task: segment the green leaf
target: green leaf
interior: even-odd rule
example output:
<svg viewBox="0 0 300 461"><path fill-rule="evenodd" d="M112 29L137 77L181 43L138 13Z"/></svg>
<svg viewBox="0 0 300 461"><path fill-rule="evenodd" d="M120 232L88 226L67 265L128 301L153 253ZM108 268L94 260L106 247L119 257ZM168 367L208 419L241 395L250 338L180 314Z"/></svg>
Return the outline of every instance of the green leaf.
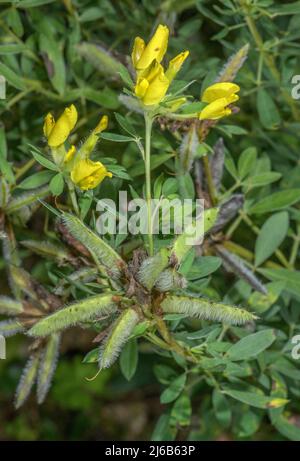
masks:
<svg viewBox="0 0 300 461"><path fill-rule="evenodd" d="M256 148L252 147L249 147L249 148L243 151L240 156L238 160L238 176L240 180L244 179L251 171L255 164L257 156L257 152Z"/></svg>
<svg viewBox="0 0 300 461"><path fill-rule="evenodd" d="M267 185L277 181L282 177L281 173L273 172L268 172L260 174L251 176L244 181L243 180L243 184L246 188L250 189Z"/></svg>
<svg viewBox="0 0 300 461"><path fill-rule="evenodd" d="M275 341L276 337L274 330L270 329L266 329L256 333L246 336L229 348L225 357L233 361L248 360L255 357L266 349Z"/></svg>
<svg viewBox="0 0 300 461"><path fill-rule="evenodd" d="M0 62L0 75L2 75L10 85L17 89L22 91L26 90L26 83L24 79L18 75L11 69L4 64L4 63Z"/></svg>
<svg viewBox="0 0 300 461"><path fill-rule="evenodd" d="M251 392L242 390L228 389L224 389L223 393L239 401L254 407L264 409L271 408L273 404L274 399L265 395L257 388L257 392ZM283 399L282 402L276 402L276 405L284 405L288 401Z"/></svg>
<svg viewBox="0 0 300 461"><path fill-rule="evenodd" d="M274 252L280 245L286 237L289 227L289 216L287 212L283 211L272 216L264 223L256 240L255 247L255 265L258 266L271 256Z"/></svg>
<svg viewBox="0 0 300 461"><path fill-rule="evenodd" d="M46 168L54 171L58 171L58 169L56 165L51 161L44 157L38 153L32 150L31 151L32 155L34 156L35 160Z"/></svg>
<svg viewBox="0 0 300 461"><path fill-rule="evenodd" d="M62 44L58 42L57 38L53 35L49 36L42 33L39 36L39 47L40 51L44 58L46 70L47 70L48 76L54 88L60 95L64 95L66 80L66 71L63 54Z"/></svg>
<svg viewBox="0 0 300 461"><path fill-rule="evenodd" d="M132 136L135 137L136 135L135 129L134 128L128 120L128 119L121 115L122 114L114 113L115 117L120 126L128 133Z"/></svg>
<svg viewBox="0 0 300 461"><path fill-rule="evenodd" d="M190 424L192 413L191 399L187 393L182 393L178 399L175 402L172 408L170 418L170 426L176 426L178 425L182 427L191 425Z"/></svg>
<svg viewBox="0 0 300 461"><path fill-rule="evenodd" d="M52 172L47 170L48 171L41 171L30 176L26 178L17 186L18 188L27 190L28 189L33 189L48 183L51 178L52 178L53 174Z"/></svg>
<svg viewBox="0 0 300 461"><path fill-rule="evenodd" d="M118 142L128 142L135 141L135 139L131 137L126 136L114 133L107 132L103 132L102 134L101 132L101 138L102 138L109 141Z"/></svg>
<svg viewBox="0 0 300 461"><path fill-rule="evenodd" d="M259 274L260 273L270 280L275 281L280 281L285 282L285 290L289 292L293 295L300 299L300 271L295 271L287 269L258 269Z"/></svg>
<svg viewBox="0 0 300 461"><path fill-rule="evenodd" d="M126 67L124 66L120 63L119 66L119 74L124 83L130 88L133 88L134 84L130 75Z"/></svg>
<svg viewBox="0 0 300 461"><path fill-rule="evenodd" d="M166 404L171 402L175 400L180 394L184 388L186 381L187 377L185 373L175 378L177 379L174 379L169 387L165 389L161 395L160 400L162 404Z"/></svg>
<svg viewBox="0 0 300 461"><path fill-rule="evenodd" d="M122 373L127 380L130 381L134 375L136 371L138 362L138 348L136 339L132 339L126 343L121 353L120 358L120 366Z"/></svg>
<svg viewBox="0 0 300 461"><path fill-rule="evenodd" d="M221 266L222 262L221 258L213 256L205 256L201 257L197 257L187 275L188 280L197 280L197 279L205 277L210 274L214 272Z"/></svg>
<svg viewBox="0 0 300 461"><path fill-rule="evenodd" d="M260 120L263 126L268 129L277 129L281 122L280 114L274 101L268 92L264 89L260 89L257 93L257 108Z"/></svg>
<svg viewBox="0 0 300 461"><path fill-rule="evenodd" d="M53 195L58 196L63 192L64 186L64 177L62 173L59 173L53 177L50 182L49 187Z"/></svg>
<svg viewBox="0 0 300 461"><path fill-rule="evenodd" d="M288 189L282 191L276 192L264 198L250 208L249 214L260 214L267 213L285 208L299 202L300 198L300 189Z"/></svg>
<svg viewBox="0 0 300 461"><path fill-rule="evenodd" d="M214 413L218 421L221 425L221 426L225 428L229 427L229 426L231 422L232 414L230 406L227 399L226 398L223 393L216 389L214 389L212 396L212 404L213 402Z"/></svg>

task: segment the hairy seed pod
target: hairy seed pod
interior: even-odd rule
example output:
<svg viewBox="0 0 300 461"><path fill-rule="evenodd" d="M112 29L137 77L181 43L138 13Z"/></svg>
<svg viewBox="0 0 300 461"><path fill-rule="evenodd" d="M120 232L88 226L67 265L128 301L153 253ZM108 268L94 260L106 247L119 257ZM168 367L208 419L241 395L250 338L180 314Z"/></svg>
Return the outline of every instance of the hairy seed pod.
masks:
<svg viewBox="0 0 300 461"><path fill-rule="evenodd" d="M125 266L125 263L119 255L106 243L90 229L86 226L76 217L70 214L66 213L63 216L63 221L70 233L86 247L99 261L106 269L108 273L114 278L119 278L121 270L121 268Z"/></svg>
<svg viewBox="0 0 300 461"><path fill-rule="evenodd" d="M213 182L215 186L217 192L219 191L223 174L225 155L225 148L223 138L219 138L219 139L215 144L213 148L213 153L210 157L210 167L212 175Z"/></svg>
<svg viewBox="0 0 300 461"><path fill-rule="evenodd" d="M189 130L183 137L182 141L179 148L180 156L180 174L184 174L190 172L193 163L197 148L199 145L199 139L197 135L195 126L193 124Z"/></svg>
<svg viewBox="0 0 300 461"><path fill-rule="evenodd" d="M122 312L122 313L113 324L110 332L105 341L103 345L100 349L99 360L99 368L101 369L110 367L115 361L118 357L121 351L122 347L126 342L129 338L134 328L139 320L138 315L135 310L130 308Z"/></svg>
<svg viewBox="0 0 300 461"><path fill-rule="evenodd" d="M158 291L165 292L180 289L186 288L187 284L187 280L180 274L174 269L169 268L171 269L167 269L160 274L160 276L155 285L155 287Z"/></svg>
<svg viewBox="0 0 300 461"><path fill-rule="evenodd" d="M167 267L169 260L169 250L165 249L161 249L155 256L145 259L142 263L137 275L138 281L150 291L159 277L162 271Z"/></svg>
<svg viewBox="0 0 300 461"><path fill-rule="evenodd" d="M165 313L172 313L185 314L188 316L206 320L222 322L233 325L241 325L254 320L258 318L251 313L243 309L236 307L210 301L205 299L180 296L167 296L160 305Z"/></svg>
<svg viewBox="0 0 300 461"><path fill-rule="evenodd" d="M0 296L0 314L7 314L5 315L13 316L17 315L23 311L23 307L21 302L17 300L10 298L6 296Z"/></svg>
<svg viewBox="0 0 300 461"><path fill-rule="evenodd" d="M193 245L201 243L201 237L203 238L204 234L209 231L214 224L217 218L218 214L218 208L212 208L204 211L203 216L203 234L199 236L196 236L196 231L188 232L189 228L175 240L172 250L172 258L173 256L179 265Z"/></svg>
<svg viewBox="0 0 300 461"><path fill-rule="evenodd" d="M243 65L248 56L249 48L249 44L247 44L241 48L238 52L232 55L224 66L215 82L232 82L235 78L238 72Z"/></svg>
<svg viewBox="0 0 300 461"><path fill-rule="evenodd" d="M210 229L210 233L215 233L219 231L230 221L236 216L239 210L243 207L244 201L244 194L233 194L227 201L220 205L220 209L219 211L218 218L214 226Z"/></svg>
<svg viewBox="0 0 300 461"><path fill-rule="evenodd" d="M232 272L239 277L242 278L253 288L264 295L268 294L267 290L262 283L254 274L245 264L243 260L235 254L231 253L222 246L217 244L215 247L217 253L222 259L224 264L228 271Z"/></svg>
<svg viewBox="0 0 300 461"><path fill-rule="evenodd" d="M9 337L14 335L25 330L21 322L17 320L13 319L11 320L0 321L0 335L4 336L5 337Z"/></svg>
<svg viewBox="0 0 300 461"><path fill-rule="evenodd" d="M38 367L40 359L40 350L30 356L28 361L23 370L22 375L17 388L15 398L15 409L19 409L27 399L34 384L36 380L38 371Z"/></svg>
<svg viewBox="0 0 300 461"><path fill-rule="evenodd" d="M72 256L65 248L60 245L55 244L51 242L46 241L34 240L24 240L20 242L23 246L27 248L33 252L46 258L53 259L58 262L58 265L62 265L71 259L72 259Z"/></svg>
<svg viewBox="0 0 300 461"><path fill-rule="evenodd" d="M45 399L51 385L52 379L57 365L59 353L60 338L60 334L54 334L50 336L50 337L44 349L42 354L38 371L37 386L37 400L39 404L43 403Z"/></svg>
<svg viewBox="0 0 300 461"><path fill-rule="evenodd" d="M28 335L36 337L41 337L46 336L82 322L92 320L101 315L111 314L117 310L117 305L115 304L113 295L103 294L105 295L96 295L74 303L55 312L49 316L41 320L37 323L29 330Z"/></svg>
<svg viewBox="0 0 300 461"><path fill-rule="evenodd" d="M42 187L34 190L34 191L35 192L31 191L24 193L12 198L7 205L5 210L7 214L9 214L13 213L21 208L25 206L30 205L34 202L44 197L49 194L49 188L48 186L44 186Z"/></svg>

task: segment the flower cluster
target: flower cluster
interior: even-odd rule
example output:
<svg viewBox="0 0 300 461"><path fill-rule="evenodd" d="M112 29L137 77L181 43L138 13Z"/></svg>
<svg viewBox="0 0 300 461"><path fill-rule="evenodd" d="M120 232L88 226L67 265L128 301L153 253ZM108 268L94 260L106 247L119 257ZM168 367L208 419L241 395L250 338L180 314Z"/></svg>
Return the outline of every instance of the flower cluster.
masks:
<svg viewBox="0 0 300 461"><path fill-rule="evenodd" d="M95 147L101 132L107 128L108 122L107 116L103 116L98 124L77 152L74 144L66 151L64 145L75 126L78 118L77 110L73 104L65 109L56 122L51 112L46 115L43 128L44 133L56 164L64 171L68 173L73 183L82 190L87 190L95 188L103 181L105 177L112 177L112 173L108 172L103 164L98 161L96 162L89 159L90 155Z"/></svg>

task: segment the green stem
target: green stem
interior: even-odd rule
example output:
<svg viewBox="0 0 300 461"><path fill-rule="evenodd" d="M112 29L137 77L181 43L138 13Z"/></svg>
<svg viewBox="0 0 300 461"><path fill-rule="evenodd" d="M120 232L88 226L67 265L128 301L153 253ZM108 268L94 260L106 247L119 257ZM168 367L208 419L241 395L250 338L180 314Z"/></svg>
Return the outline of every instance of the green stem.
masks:
<svg viewBox="0 0 300 461"><path fill-rule="evenodd" d="M77 198L75 190L73 183L69 182L68 183L68 187L71 200L73 208L77 216L81 215L80 214L79 206L78 205Z"/></svg>
<svg viewBox="0 0 300 461"><path fill-rule="evenodd" d="M209 195L210 195L211 203L213 206L216 205L217 201L215 185L214 184L210 166L209 160L207 155L206 155L202 158L205 172L206 179L208 187Z"/></svg>
<svg viewBox="0 0 300 461"><path fill-rule="evenodd" d="M149 255L152 256L154 251L153 243L152 228L152 214L151 191L151 134L153 121L152 117L145 113L145 170L146 190L147 212L148 220L147 218L148 230L148 235Z"/></svg>

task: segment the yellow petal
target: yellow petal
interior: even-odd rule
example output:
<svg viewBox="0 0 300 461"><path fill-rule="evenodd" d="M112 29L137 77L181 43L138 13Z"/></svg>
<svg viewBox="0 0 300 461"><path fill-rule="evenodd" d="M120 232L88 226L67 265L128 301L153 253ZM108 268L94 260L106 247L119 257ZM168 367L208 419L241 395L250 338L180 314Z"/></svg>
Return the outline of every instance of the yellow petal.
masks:
<svg viewBox="0 0 300 461"><path fill-rule="evenodd" d="M220 98L207 105L200 113L199 118L201 120L216 120L229 115L231 114L232 110L226 106L228 106L230 102L225 98Z"/></svg>
<svg viewBox="0 0 300 461"><path fill-rule="evenodd" d="M99 134L100 133L106 129L108 125L108 118L105 114L100 120L100 121L96 127L93 131L95 134Z"/></svg>
<svg viewBox="0 0 300 461"><path fill-rule="evenodd" d="M48 138L55 124L55 120L52 114L50 113L48 113L45 118L44 121L43 129L44 135Z"/></svg>
<svg viewBox="0 0 300 461"><path fill-rule="evenodd" d="M159 104L165 96L168 89L170 83L168 79L165 75L162 66L160 70L157 74L151 81L147 90L142 100L145 105L152 105Z"/></svg>
<svg viewBox="0 0 300 461"><path fill-rule="evenodd" d="M76 148L73 144L67 152L65 156L65 157L64 161L67 162L71 161L73 159L76 152Z"/></svg>
<svg viewBox="0 0 300 461"><path fill-rule="evenodd" d="M71 106L66 108L55 124L48 138L48 145L52 147L57 147L65 142L68 137L70 133L73 129L77 121L77 111L73 103Z"/></svg>
<svg viewBox="0 0 300 461"><path fill-rule="evenodd" d="M174 78L180 69L185 60L188 56L189 55L189 51L184 51L178 55L169 62L169 65L165 75L169 79L170 83Z"/></svg>
<svg viewBox="0 0 300 461"><path fill-rule="evenodd" d="M133 50L131 56L133 65L135 68L137 64L142 55L143 52L145 48L145 43L143 39L139 37L136 37L134 43Z"/></svg>
<svg viewBox="0 0 300 461"><path fill-rule="evenodd" d="M135 87L135 93L138 98L143 98L149 86L149 82L144 78L139 78L137 83Z"/></svg>
<svg viewBox="0 0 300 461"><path fill-rule="evenodd" d="M240 91L240 87L237 85L233 83L227 82L223 82L221 83L217 83L212 85L207 88L206 89L203 94L201 99L203 103L204 102L210 103L220 98L229 98L235 94L236 93Z"/></svg>
<svg viewBox="0 0 300 461"><path fill-rule="evenodd" d="M71 172L71 179L79 188L83 190L87 190L92 189L96 187L103 181L105 177L112 177L112 173L108 172L104 165L100 162L94 162L88 159L83 159L76 162Z"/></svg>
<svg viewBox="0 0 300 461"><path fill-rule="evenodd" d="M166 52L168 43L169 31L168 27L163 25L159 25L156 30L154 34L145 48L140 58L136 63L135 67L139 70L146 69L151 64L153 60L155 60L160 63L162 60Z"/></svg>

